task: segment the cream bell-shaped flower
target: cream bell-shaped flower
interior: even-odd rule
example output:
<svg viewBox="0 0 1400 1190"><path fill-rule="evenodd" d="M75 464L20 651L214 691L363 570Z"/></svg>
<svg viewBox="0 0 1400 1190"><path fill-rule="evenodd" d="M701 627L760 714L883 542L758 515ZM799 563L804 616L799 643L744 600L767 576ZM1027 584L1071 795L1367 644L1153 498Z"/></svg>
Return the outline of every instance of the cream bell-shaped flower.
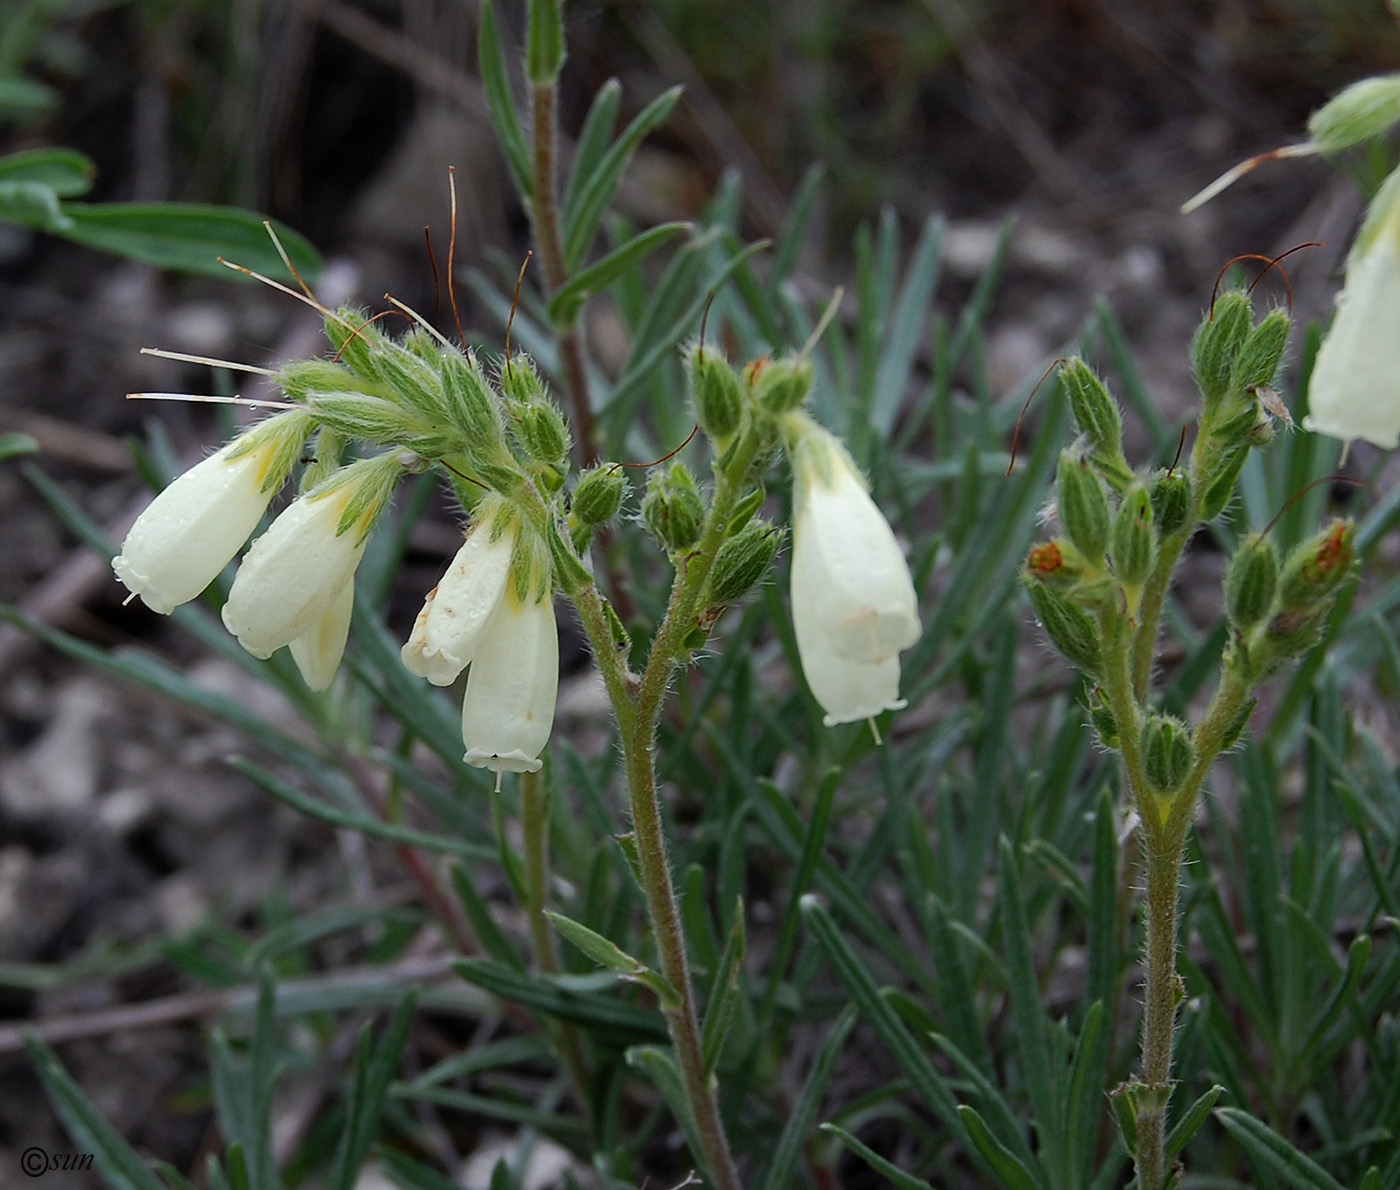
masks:
<svg viewBox="0 0 1400 1190"><path fill-rule="evenodd" d="M409 638L401 650L402 662L411 672L439 686L450 685L473 660L489 620L505 592L516 536L516 526L509 518L497 521L488 516L480 519L459 550L436 588L428 595Z"/></svg>
<svg viewBox="0 0 1400 1190"><path fill-rule="evenodd" d="M276 490L280 487L306 433L292 421L304 417L298 413L292 418L275 418L224 447L177 477L136 519L112 565L118 579L154 611L163 615L198 596L233 558L257 526Z"/></svg>
<svg viewBox="0 0 1400 1190"><path fill-rule="evenodd" d="M916 599L908 567L891 529L866 490L866 485L840 441L802 413L788 420L794 483L794 521L791 572L791 601L797 645L804 672L829 725L868 719L887 709L900 709L898 653L916 642L921 632Z"/></svg>
<svg viewBox="0 0 1400 1190"><path fill-rule="evenodd" d="M253 544L239 568L222 614L224 624L250 654L265 659L312 628L349 584L364 552L369 529L359 521L340 532L340 525L355 487L347 482L321 495L315 490L290 504Z"/></svg>
<svg viewBox="0 0 1400 1190"><path fill-rule="evenodd" d="M347 642L354 604L354 581L352 577L333 598L326 610L300 635L290 642L289 650L307 686L313 691L320 692L329 688L339 667Z"/></svg>
<svg viewBox="0 0 1400 1190"><path fill-rule="evenodd" d="M542 598L521 600L511 582L487 623L469 670L463 707L462 728L466 763L503 772L537 772L541 766L540 756L552 730L558 687L558 636L552 597L546 592Z"/></svg>
<svg viewBox="0 0 1400 1190"><path fill-rule="evenodd" d="M1389 450L1400 444L1400 172L1392 173L1377 195L1350 256L1344 286L1338 297L1335 318L1320 348L1309 385L1309 412L1303 421L1304 428L1348 441L1359 438Z"/></svg>

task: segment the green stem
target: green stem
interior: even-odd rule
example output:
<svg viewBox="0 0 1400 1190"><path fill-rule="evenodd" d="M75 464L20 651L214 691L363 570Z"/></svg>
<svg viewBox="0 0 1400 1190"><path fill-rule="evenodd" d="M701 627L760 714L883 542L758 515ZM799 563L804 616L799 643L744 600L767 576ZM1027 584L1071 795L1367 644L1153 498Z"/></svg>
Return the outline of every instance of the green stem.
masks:
<svg viewBox="0 0 1400 1190"><path fill-rule="evenodd" d="M1134 697L1141 703L1147 699L1154 664L1161 616L1172 578L1183 551L1194 529L1187 531L1178 531L1161 543L1156 566L1144 589L1139 608L1139 621L1133 642L1132 672ZM1194 527L1194 519L1187 521Z"/></svg>
<svg viewBox="0 0 1400 1190"><path fill-rule="evenodd" d="M526 908L537 969L547 974L556 975L561 972L557 943L546 914L548 903L548 812L541 774L537 772L521 773L520 787ZM550 1022L548 1030L568 1070L581 1104L589 1105L589 1080L588 1069L578 1032L574 1027L560 1022Z"/></svg>
<svg viewBox="0 0 1400 1190"><path fill-rule="evenodd" d="M694 1130L702 1151L698 1155L715 1190L738 1190L741 1185L724 1130L715 1087L704 1066L695 993L689 971L685 937L670 869L655 768L656 731L670 678L685 656L685 641L697 617L715 555L723 542L738 495L738 486L729 476L744 476L757 444L717 477L715 493L699 546L687 557L678 559L668 610L655 635L645 670L639 679L632 675L612 642L598 591L591 585L574 598L617 715L626 768L630 806L643 890L663 976L678 993L678 1003L665 1013Z"/></svg>
<svg viewBox="0 0 1400 1190"><path fill-rule="evenodd" d="M1145 850L1147 884L1146 973L1140 1080L1143 1085L1137 1116L1136 1171L1139 1190L1162 1190L1166 1183L1165 1143L1175 1023L1180 984L1175 965L1178 924L1178 889L1184 839L1157 838Z"/></svg>
<svg viewBox="0 0 1400 1190"><path fill-rule="evenodd" d="M557 191L557 84L552 82L532 85L532 160L534 177L529 207L550 294L557 292L569 279L561 231ZM588 379L581 341L574 323L555 326L555 336L566 379L573 423L577 431L575 447L583 464L589 465L598 459L595 425Z"/></svg>

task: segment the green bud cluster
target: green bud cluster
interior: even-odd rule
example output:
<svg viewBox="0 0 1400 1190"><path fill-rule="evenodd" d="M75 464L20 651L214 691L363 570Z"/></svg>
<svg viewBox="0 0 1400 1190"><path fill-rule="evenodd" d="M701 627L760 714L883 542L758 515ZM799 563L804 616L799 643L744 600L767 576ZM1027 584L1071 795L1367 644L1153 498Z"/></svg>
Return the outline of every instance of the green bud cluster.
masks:
<svg viewBox="0 0 1400 1190"><path fill-rule="evenodd" d="M1229 630L1218 692L1197 728L1159 711L1152 695L1157 639L1170 586L1183 551L1198 528L1228 508L1251 450L1270 442L1278 419L1291 424L1287 410L1273 389L1291 329L1288 313L1274 308L1257 317L1246 292L1235 289L1222 294L1194 337L1191 358L1202 403L1190 455L1165 469L1133 471L1124 458L1122 416L1107 387L1078 356L1062 362L1058 375L1079 435L1058 457L1055 509L1060 534L1031 548L1021 576L1045 637L1095 685L1086 693L1090 720L1104 746L1123 751L1133 794L1148 831L1183 830L1208 760L1238 741L1254 705L1251 691L1276 668L1317 642L1331 608L1354 566L1355 529L1339 520L1284 556L1265 533L1243 538L1225 571L1224 608Z"/></svg>
<svg viewBox="0 0 1400 1190"><path fill-rule="evenodd" d="M1153 714L1144 721L1141 732L1140 747L1147 777L1158 793L1170 794L1182 787L1195 761L1195 746L1186 724L1174 716Z"/></svg>
<svg viewBox="0 0 1400 1190"><path fill-rule="evenodd" d="M642 521L671 554L684 552L699 543L707 508L693 474L683 462L676 462L667 467L653 470L642 504Z"/></svg>

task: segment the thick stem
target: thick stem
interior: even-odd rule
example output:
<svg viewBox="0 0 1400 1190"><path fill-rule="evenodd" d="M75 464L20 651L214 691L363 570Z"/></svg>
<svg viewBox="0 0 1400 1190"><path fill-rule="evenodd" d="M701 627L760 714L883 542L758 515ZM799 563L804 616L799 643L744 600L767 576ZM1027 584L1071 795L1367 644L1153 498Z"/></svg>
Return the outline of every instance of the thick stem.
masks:
<svg viewBox="0 0 1400 1190"><path fill-rule="evenodd" d="M530 204L530 212L550 294L557 292L568 281L568 268L562 239L557 192L556 84L552 82L532 86L533 189ZM572 420L577 432L575 447L583 464L589 465L598 459L594 418L581 340L573 323L555 327L555 337L566 380Z"/></svg>
<svg viewBox="0 0 1400 1190"><path fill-rule="evenodd" d="M716 1089L704 1068L696 999L689 971L684 932L670 870L655 771L655 735L668 683L684 654L685 638L694 622L714 558L723 540L737 497L736 486L720 474L702 540L690 557L679 559L667 613L655 635L645 671L639 678L630 674L612 642L598 591L590 586L574 598L617 716L625 759L630 806L647 913L653 931L663 976L678 994L678 1003L665 1013L680 1072L682 1085L707 1176L716 1190L739 1190L740 1184L720 1115Z"/></svg>
<svg viewBox="0 0 1400 1190"><path fill-rule="evenodd" d="M536 965L540 971L551 975L560 973L561 969L555 935L545 914L548 904L548 813L542 778L539 772L526 772L521 775L521 828L523 839L526 906ZM589 1104L589 1083L588 1068L578 1033L572 1026L552 1021L549 1031L568 1070L580 1103Z"/></svg>
<svg viewBox="0 0 1400 1190"><path fill-rule="evenodd" d="M655 777L653 741L624 740L633 823L644 893L664 977L679 994L679 1003L666 1014L686 1096L709 1179L716 1190L739 1190L740 1182L733 1163L718 1106L717 1090L705 1072L694 994L687 959L684 934L669 867Z"/></svg>
<svg viewBox="0 0 1400 1190"><path fill-rule="evenodd" d="M1139 1190L1161 1190L1166 1182L1165 1141L1176 1011L1179 998L1179 981L1176 965L1178 887L1184 839L1158 839L1148 846L1145 854L1147 881L1146 976L1140 1081L1144 1084L1137 1117L1136 1167Z"/></svg>

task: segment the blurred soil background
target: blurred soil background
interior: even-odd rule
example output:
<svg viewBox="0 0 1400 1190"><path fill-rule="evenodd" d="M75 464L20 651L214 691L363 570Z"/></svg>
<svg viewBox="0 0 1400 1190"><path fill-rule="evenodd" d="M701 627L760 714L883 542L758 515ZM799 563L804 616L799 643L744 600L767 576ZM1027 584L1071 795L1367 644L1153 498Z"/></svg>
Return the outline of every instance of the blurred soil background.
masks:
<svg viewBox="0 0 1400 1190"><path fill-rule="evenodd" d="M808 165L825 166L817 224L802 267L813 301L852 277L852 231L888 205L911 237L935 211L950 219L938 308L954 314L989 261L1004 220L1017 219L1008 266L989 318L986 371L997 394L1027 382L1073 338L1100 299L1112 304L1163 407L1179 411L1190 396L1185 347L1223 263L1239 252L1275 253L1307 239L1328 243L1289 262L1300 316L1323 317L1361 201L1355 189L1317 160L1267 166L1189 218L1177 206L1238 159L1300 138L1309 111L1351 79L1400 66L1400 33L1380 0L986 0L827 0L769 5L737 0L570 4L562 125L575 132L589 97L611 75L623 81L624 117L676 82L687 92L669 127L642 147L623 194L636 221L696 217L726 169L743 176L747 235L771 236ZM189 1172L216 1141L208 1108L205 1033L223 1000L181 968L181 938L243 930L344 897L393 908L413 895L377 850L278 808L224 763L241 741L182 708L112 682L0 625L0 1187L24 1184L17 1157L28 1146L72 1153L40 1093L12 1026L45 1023L85 1091L136 1146ZM0 125L0 151L66 144L100 166L95 198L231 202L267 212L306 234L328 258L327 290L381 309L386 291L424 311L435 304L423 228L431 224L441 266L448 234L447 167L455 165L461 198L457 246L462 269L524 256L529 231L490 130L475 67L475 3L446 0L7 0L39 22L15 70L55 88L53 109ZM147 496L124 440L157 419L186 462L222 438L226 428L208 406L125 402L128 390L212 391L208 370L138 355L146 345L258 363L319 348L313 312L254 284L176 277L0 224L0 430L24 430L43 445L36 463L117 540ZM103 647L155 649L204 683L250 700L271 697L168 622L123 599L108 569L70 537L13 463L0 465L0 599ZM397 613L403 629L456 541L445 506L420 525ZM588 327L590 351L605 369L617 353L618 322L600 301ZM463 322L492 336L500 330L459 284ZM291 1103L279 1145L288 1152L310 1111ZM348 959L327 944L306 979L327 976ZM505 3L502 21L518 40L523 5ZM80 1175L49 1174L44 1187L92 1185Z"/></svg>

